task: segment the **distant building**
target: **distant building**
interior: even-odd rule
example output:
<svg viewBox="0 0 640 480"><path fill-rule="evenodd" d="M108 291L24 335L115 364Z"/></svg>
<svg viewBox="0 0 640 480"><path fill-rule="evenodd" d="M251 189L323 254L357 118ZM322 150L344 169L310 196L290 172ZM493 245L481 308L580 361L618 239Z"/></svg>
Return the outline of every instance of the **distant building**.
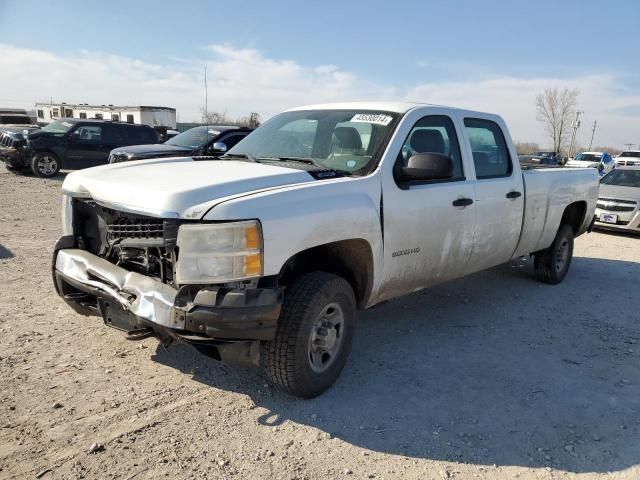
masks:
<svg viewBox="0 0 640 480"><path fill-rule="evenodd" d="M55 120L62 118L93 119L100 119L125 122L129 123L149 125L158 129L176 129L176 109L168 107L146 106L91 105L87 104L69 104L63 103L36 103L37 122L41 124L47 124Z"/></svg>

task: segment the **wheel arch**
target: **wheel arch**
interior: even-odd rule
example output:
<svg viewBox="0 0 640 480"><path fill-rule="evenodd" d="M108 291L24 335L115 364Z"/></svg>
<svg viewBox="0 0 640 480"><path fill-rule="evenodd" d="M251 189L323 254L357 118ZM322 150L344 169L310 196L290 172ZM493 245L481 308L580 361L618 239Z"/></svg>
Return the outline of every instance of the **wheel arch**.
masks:
<svg viewBox="0 0 640 480"><path fill-rule="evenodd" d="M575 236L578 236L585 222L585 218L587 210L587 201L577 201L568 205L564 210L560 224L566 224L572 227Z"/></svg>
<svg viewBox="0 0 640 480"><path fill-rule="evenodd" d="M356 238L332 242L315 246L298 252L290 257L284 264L278 276L278 284L285 286L290 285L301 275L314 271L322 271L336 274L347 280L352 287L355 295L358 307L363 308L367 305L372 293L374 277L374 269L373 252L371 246L367 240L360 238Z"/></svg>

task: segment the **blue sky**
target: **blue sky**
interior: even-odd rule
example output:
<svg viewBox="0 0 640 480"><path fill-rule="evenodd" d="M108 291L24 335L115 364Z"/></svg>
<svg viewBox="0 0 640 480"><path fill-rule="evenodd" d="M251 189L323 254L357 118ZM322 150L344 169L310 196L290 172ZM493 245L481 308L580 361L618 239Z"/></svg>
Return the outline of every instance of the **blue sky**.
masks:
<svg viewBox="0 0 640 480"><path fill-rule="evenodd" d="M209 96L215 107L236 115L255 109L267 116L295 104L346 98L396 98L432 101L436 103L461 102L455 106L488 109L504 115L513 124L514 138L544 142L544 134L532 111L533 95L547 84L579 88L586 121L597 119L603 130L602 142L640 141L640 126L636 112L640 112L640 64L638 57L640 22L640 1L442 1L294 2L245 1L241 2L111 1L107 2L67 1L47 2L0 0L0 49L15 59L8 76L0 80L0 102L25 103L52 97L61 101L169 103L178 108L184 120L195 119L201 106L200 73L206 65L211 77ZM77 69L91 69L102 78L93 89L90 76L71 89L68 84L85 75ZM22 79L46 68L49 73L37 85L27 86ZM119 76L104 70L120 68Z"/></svg>

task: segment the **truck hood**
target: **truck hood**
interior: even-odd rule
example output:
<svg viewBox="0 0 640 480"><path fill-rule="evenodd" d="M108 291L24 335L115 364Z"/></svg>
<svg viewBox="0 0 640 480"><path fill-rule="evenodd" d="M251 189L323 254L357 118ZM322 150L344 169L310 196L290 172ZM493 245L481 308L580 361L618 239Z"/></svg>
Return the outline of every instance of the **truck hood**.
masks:
<svg viewBox="0 0 640 480"><path fill-rule="evenodd" d="M610 198L615 199L628 200L640 202L640 189L635 187L631 187L612 185L602 184L601 182L599 192L599 198Z"/></svg>
<svg viewBox="0 0 640 480"><path fill-rule="evenodd" d="M121 147L112 150L110 154L124 156L130 159L137 159L167 156L184 156L192 153L194 149L178 146L166 144L148 144L146 145L140 145Z"/></svg>
<svg viewBox="0 0 640 480"><path fill-rule="evenodd" d="M77 197L91 198L98 203L114 209L158 217L200 219L211 208L225 198L274 188L315 181L307 172L284 167L240 161L224 160L194 160L190 157L173 157L112 164L76 171L67 175L62 187L63 193Z"/></svg>
<svg viewBox="0 0 640 480"><path fill-rule="evenodd" d="M592 168L596 168L600 165L600 161L589 161L573 160L569 160L566 164L565 166L570 167L586 168L588 167Z"/></svg>

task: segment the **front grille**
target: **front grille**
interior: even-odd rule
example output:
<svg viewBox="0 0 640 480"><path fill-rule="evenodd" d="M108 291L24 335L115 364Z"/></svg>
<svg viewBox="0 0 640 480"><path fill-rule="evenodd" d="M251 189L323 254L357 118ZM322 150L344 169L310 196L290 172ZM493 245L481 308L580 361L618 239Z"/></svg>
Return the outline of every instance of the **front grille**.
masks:
<svg viewBox="0 0 640 480"><path fill-rule="evenodd" d="M600 198L597 202L597 207L604 210L608 211L617 212L630 212L634 211L637 207L637 202L626 200L620 200L608 198Z"/></svg>
<svg viewBox="0 0 640 480"><path fill-rule="evenodd" d="M9 148L15 148L15 147L17 143L13 138L8 135L4 133L0 135L0 146L6 147Z"/></svg>
<svg viewBox="0 0 640 480"><path fill-rule="evenodd" d="M107 240L111 242L118 239L163 239L164 226L162 220L149 218L136 218L132 216L118 216L113 223L107 224Z"/></svg>

